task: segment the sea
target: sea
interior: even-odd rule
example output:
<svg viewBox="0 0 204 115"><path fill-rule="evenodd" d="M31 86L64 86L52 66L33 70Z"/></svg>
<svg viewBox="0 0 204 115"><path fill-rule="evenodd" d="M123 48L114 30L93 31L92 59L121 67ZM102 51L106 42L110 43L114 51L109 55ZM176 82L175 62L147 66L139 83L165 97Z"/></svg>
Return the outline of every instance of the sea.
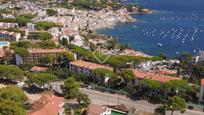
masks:
<svg viewBox="0 0 204 115"><path fill-rule="evenodd" d="M137 4L156 11L152 14L135 14L131 16L138 21L131 23L127 23L119 24L112 29L103 29L97 30L98 33L107 35L111 35L118 38L119 42L123 44L128 44L132 48L143 52L149 55L157 55L163 53L170 57L175 57L183 52L187 52L191 53L195 55L199 53L200 51L204 50L204 0L121 0L123 4Z"/></svg>

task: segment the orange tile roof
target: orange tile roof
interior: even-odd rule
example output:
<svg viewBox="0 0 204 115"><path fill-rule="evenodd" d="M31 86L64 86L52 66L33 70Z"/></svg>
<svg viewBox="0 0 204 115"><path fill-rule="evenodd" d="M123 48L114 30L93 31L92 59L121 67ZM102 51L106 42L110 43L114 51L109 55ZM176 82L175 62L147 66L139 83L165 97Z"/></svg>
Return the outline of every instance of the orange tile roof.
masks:
<svg viewBox="0 0 204 115"><path fill-rule="evenodd" d="M204 86L204 79L201 79L201 85Z"/></svg>
<svg viewBox="0 0 204 115"><path fill-rule="evenodd" d="M93 70L99 68L105 68L111 70L113 70L113 68L109 67L107 67L103 65L98 64L85 61L79 60L74 61L70 62L70 64L80 67L87 68Z"/></svg>
<svg viewBox="0 0 204 115"><path fill-rule="evenodd" d="M36 72L40 72L45 71L49 68L45 67L33 66L31 69L31 71Z"/></svg>
<svg viewBox="0 0 204 115"><path fill-rule="evenodd" d="M181 80L181 78L169 76L167 75L163 75L150 72L145 72L141 70L137 69L135 69L133 70L135 77L145 79L149 79L161 82L162 83L163 83L173 80Z"/></svg>
<svg viewBox="0 0 204 115"><path fill-rule="evenodd" d="M65 49L28 49L29 53L62 53L68 51Z"/></svg>
<svg viewBox="0 0 204 115"><path fill-rule="evenodd" d="M177 70L172 70L164 69L160 69L156 71L160 74L175 74L176 75L177 74Z"/></svg>
<svg viewBox="0 0 204 115"><path fill-rule="evenodd" d="M63 98L62 97L58 97L51 94L44 94L41 98L33 103L32 109L29 113L29 115L58 115L58 114L61 110L62 109L61 106L60 106L63 101Z"/></svg>

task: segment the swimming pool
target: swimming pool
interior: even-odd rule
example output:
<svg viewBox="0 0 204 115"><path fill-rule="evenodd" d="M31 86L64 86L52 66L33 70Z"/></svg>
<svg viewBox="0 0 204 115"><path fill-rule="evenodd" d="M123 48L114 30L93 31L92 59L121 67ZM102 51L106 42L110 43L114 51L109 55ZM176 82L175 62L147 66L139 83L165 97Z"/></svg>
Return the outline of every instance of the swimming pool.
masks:
<svg viewBox="0 0 204 115"><path fill-rule="evenodd" d="M10 46L10 42L0 42L0 47L9 46Z"/></svg>
<svg viewBox="0 0 204 115"><path fill-rule="evenodd" d="M119 112L120 111L116 111L112 110L111 113L111 115L127 115L127 114Z"/></svg>

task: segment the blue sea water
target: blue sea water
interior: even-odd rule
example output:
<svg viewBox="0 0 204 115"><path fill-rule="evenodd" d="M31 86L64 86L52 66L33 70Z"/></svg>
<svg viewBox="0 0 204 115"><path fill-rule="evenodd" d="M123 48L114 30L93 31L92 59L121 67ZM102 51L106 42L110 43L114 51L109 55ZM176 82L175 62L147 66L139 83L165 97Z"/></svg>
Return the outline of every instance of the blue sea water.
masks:
<svg viewBox="0 0 204 115"><path fill-rule="evenodd" d="M119 24L113 29L101 29L96 32L108 35L112 35L119 38L119 41L123 44L128 44L134 49L142 51L147 54L152 55L157 55L160 53L164 53L170 57L173 57L182 52L189 52L195 54L204 49L204 0L126 0L123 4L138 4L143 6L149 8L156 10L156 13L150 14L136 14L131 16L137 19L137 22L131 23ZM158 47L158 43L162 43L163 47Z"/></svg>

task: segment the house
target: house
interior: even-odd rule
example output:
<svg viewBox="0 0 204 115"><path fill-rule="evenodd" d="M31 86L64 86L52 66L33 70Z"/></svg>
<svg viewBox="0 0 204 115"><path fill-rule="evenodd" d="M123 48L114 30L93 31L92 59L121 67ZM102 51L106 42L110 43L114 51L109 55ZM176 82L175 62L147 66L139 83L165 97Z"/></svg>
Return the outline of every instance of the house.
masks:
<svg viewBox="0 0 204 115"><path fill-rule="evenodd" d="M104 76L99 76L101 77L97 76L93 76L93 70L98 69L96 68L101 68L108 69L112 71L113 69L113 68L98 64L85 61L80 60L77 60L70 62L69 67L69 69L73 71L78 73L82 73L86 75L87 76L92 77L96 79L96 82L101 83L102 83L102 84L107 82L109 78L110 77Z"/></svg>
<svg viewBox="0 0 204 115"><path fill-rule="evenodd" d="M145 71L138 69L134 69L133 72L135 76L135 84L139 84L139 80L145 79L149 79L160 82L160 83L164 83L172 80L181 80L181 78L177 77L170 76L162 74L159 74L153 71L154 72L150 71Z"/></svg>
<svg viewBox="0 0 204 115"><path fill-rule="evenodd" d="M16 64L19 65L25 63L33 63L38 64L39 62L39 60L41 57L49 54L54 55L68 51L65 49L28 49L28 55L23 57L19 56L21 55L16 54L15 56L16 60Z"/></svg>
<svg viewBox="0 0 204 115"><path fill-rule="evenodd" d="M0 40L9 41L19 41L20 37L21 39L21 34L19 33L14 32L10 32L2 30L0 30Z"/></svg>
<svg viewBox="0 0 204 115"><path fill-rule="evenodd" d="M79 35L75 35L73 41L71 41L71 44L73 44L77 46L82 47L84 44L84 38L83 37Z"/></svg>
<svg viewBox="0 0 204 115"><path fill-rule="evenodd" d="M193 63L201 62L204 61L204 51L201 51L198 56L194 56L192 60Z"/></svg>
<svg viewBox="0 0 204 115"><path fill-rule="evenodd" d="M146 112L141 110L139 110L135 108L127 108L124 104L116 105L102 105L90 104L86 110L86 115L141 115L139 114L144 115L153 115L153 113Z"/></svg>
<svg viewBox="0 0 204 115"><path fill-rule="evenodd" d="M43 96L38 100L33 102L31 111L28 112L28 115L65 115L64 102L63 103L64 98L63 97L59 97L52 94L43 94Z"/></svg>
<svg viewBox="0 0 204 115"><path fill-rule="evenodd" d="M18 27L18 23L10 23L0 22L0 28L2 29L6 29L11 28Z"/></svg>
<svg viewBox="0 0 204 115"><path fill-rule="evenodd" d="M199 102L204 102L204 79L201 79L200 94L199 97Z"/></svg>
<svg viewBox="0 0 204 115"><path fill-rule="evenodd" d="M34 66L33 66L30 71L33 72L45 72L49 69L46 67Z"/></svg>
<svg viewBox="0 0 204 115"><path fill-rule="evenodd" d="M27 23L26 26L27 29L30 30L35 30L36 28L36 24L31 23Z"/></svg>

